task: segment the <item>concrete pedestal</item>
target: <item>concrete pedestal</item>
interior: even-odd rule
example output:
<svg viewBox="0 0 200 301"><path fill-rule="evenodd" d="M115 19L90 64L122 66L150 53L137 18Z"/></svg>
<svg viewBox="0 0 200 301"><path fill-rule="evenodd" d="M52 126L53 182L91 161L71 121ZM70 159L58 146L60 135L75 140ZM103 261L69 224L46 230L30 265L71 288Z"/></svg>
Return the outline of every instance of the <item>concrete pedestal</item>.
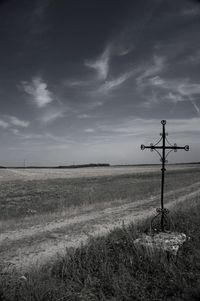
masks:
<svg viewBox="0 0 200 301"><path fill-rule="evenodd" d="M179 249L183 244L186 240L186 234L182 233L175 232L169 233L162 232L154 235L143 235L139 238L134 241L134 245L137 246L142 246L152 251L158 250L162 250L170 253L173 255L177 255L177 253Z"/></svg>

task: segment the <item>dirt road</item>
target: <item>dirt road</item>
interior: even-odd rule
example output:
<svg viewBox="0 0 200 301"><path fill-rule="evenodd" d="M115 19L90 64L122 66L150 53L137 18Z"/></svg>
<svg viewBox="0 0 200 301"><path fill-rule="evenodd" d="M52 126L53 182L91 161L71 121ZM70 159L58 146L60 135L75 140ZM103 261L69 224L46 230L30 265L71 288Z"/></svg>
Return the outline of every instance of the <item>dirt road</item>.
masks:
<svg viewBox="0 0 200 301"><path fill-rule="evenodd" d="M141 219L145 218L155 212L155 208L158 207L160 202L158 195L145 200L138 200L135 202L129 202L109 207L109 203L106 209L89 209L74 215L70 215L58 220L46 223L42 223L38 225L27 228L1 233L0 238L0 264L13 265L21 269L27 269L36 264L41 265L54 258L56 254L63 254L67 248L74 247L78 247L81 243L85 243L90 236L103 235L114 228L122 225L122 223L127 224L131 222L136 222ZM173 206L178 202L182 202L186 200L200 195L200 184L199 182L184 188L175 190L167 193L166 196L169 201L166 206L168 208Z"/></svg>

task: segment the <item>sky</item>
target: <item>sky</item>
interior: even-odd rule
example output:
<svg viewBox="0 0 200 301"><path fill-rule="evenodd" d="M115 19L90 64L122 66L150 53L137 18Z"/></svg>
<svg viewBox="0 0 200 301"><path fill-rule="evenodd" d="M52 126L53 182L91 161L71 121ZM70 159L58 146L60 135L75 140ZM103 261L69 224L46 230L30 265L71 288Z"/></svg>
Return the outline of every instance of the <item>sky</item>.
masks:
<svg viewBox="0 0 200 301"><path fill-rule="evenodd" d="M166 129L169 135L168 140L181 146L189 143L190 151L186 152L181 150L169 157L169 163L200 161L200 37L200 1L185 0L72 0L0 0L0 7L0 145L0 165L11 166L21 166L25 160L27 165L49 166L75 164L96 163L125 164L159 163L159 159L153 152L139 150L141 144L156 143L160 136L162 118L167 120Z"/></svg>

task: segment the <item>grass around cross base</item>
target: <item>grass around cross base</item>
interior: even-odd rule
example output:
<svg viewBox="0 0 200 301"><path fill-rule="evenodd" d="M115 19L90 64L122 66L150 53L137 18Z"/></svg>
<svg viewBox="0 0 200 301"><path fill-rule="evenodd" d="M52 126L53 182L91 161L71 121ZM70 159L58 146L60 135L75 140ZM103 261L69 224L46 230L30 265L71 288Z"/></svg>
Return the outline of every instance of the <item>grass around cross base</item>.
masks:
<svg viewBox="0 0 200 301"><path fill-rule="evenodd" d="M115 230L105 237L90 239L87 245L81 247L75 250L69 250L64 257L58 258L56 262L48 265L40 269L36 268L29 273L24 275L27 279L20 279L20 275L16 272L11 274L2 274L0 282L0 300L11 301L11 300L30 301L51 301L55 300L84 301L106 300L115 301L149 300L160 301L176 301L185 300L196 301L200 299L200 197L188 200L183 204L177 206L173 213L171 213L175 231L184 232L189 238L180 250L177 258L172 258L168 260L164 253L160 252L151 255L142 248L134 247L133 242L146 228L149 222L148 220L139 225L132 225Z"/></svg>

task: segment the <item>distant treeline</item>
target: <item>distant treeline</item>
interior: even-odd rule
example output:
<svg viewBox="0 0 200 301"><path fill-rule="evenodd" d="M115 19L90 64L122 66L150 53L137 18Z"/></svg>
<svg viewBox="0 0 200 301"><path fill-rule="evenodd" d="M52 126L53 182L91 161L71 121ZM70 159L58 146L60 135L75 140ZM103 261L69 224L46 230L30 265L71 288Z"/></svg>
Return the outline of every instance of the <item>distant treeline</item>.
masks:
<svg viewBox="0 0 200 301"><path fill-rule="evenodd" d="M53 166L14 166L10 166L8 167L4 166L0 166L0 169L4 169L8 168L12 169L25 169L23 168L30 169L55 169L62 168L71 169L76 168L95 167L110 167L108 166L116 167L128 167L151 166L155 166L160 165L159 163L153 164L127 164L111 165L107 163L92 163L88 164L69 165ZM167 164L170 165L196 165L200 164L200 162L188 162L186 163L177 163Z"/></svg>
<svg viewBox="0 0 200 301"><path fill-rule="evenodd" d="M106 167L110 166L110 164L104 163L89 163L91 164L86 164L74 165L58 166L58 168L78 168L93 167Z"/></svg>
<svg viewBox="0 0 200 301"><path fill-rule="evenodd" d="M85 164L71 165L55 166L28 166L24 167L24 166L13 167L9 166L11 167L6 167L0 166L0 168L5 168L12 169L10 168L17 169L23 169L21 168L30 169L53 169L51 168L56 169L61 168L65 169L64 168L68 169L77 168L94 167L109 167L110 165L111 164L103 163L91 163L89 164Z"/></svg>

